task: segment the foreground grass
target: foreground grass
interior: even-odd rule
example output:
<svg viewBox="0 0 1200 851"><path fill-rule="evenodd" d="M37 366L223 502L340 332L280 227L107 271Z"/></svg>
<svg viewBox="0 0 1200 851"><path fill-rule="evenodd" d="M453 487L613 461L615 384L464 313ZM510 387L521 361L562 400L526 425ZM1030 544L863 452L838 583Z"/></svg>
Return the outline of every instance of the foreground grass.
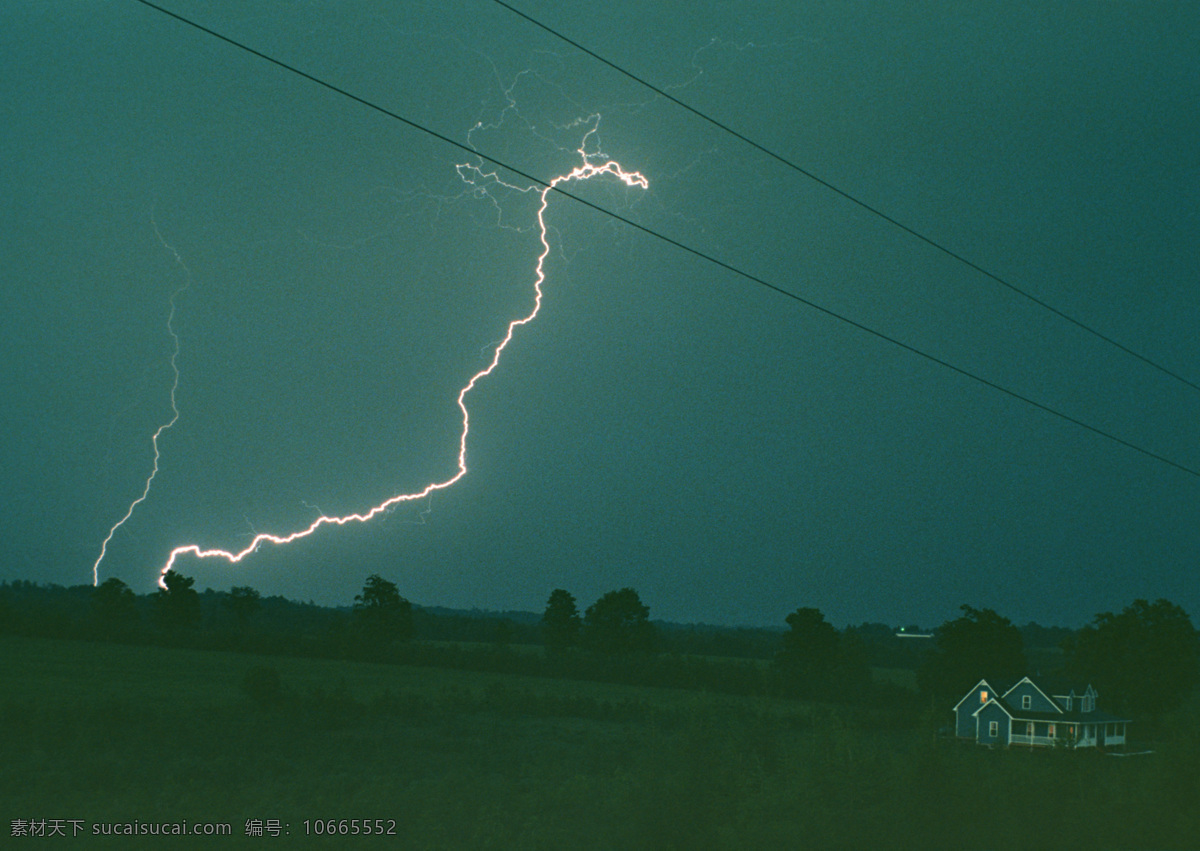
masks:
<svg viewBox="0 0 1200 851"><path fill-rule="evenodd" d="M13 819L62 818L94 822L229 821L236 837L146 838L142 845L225 846L250 842L338 848L344 837L304 836L304 819L394 819L398 836L362 838L358 842L420 848L636 848L887 847L1090 848L1196 847L1200 756L1193 731L1154 756L1119 760L1089 754L986 752L935 741L926 730L884 729L886 706L874 712L666 690L357 663L0 637L0 790L6 839ZM243 829L250 818L277 819L291 829L288 839L246 838Z"/></svg>

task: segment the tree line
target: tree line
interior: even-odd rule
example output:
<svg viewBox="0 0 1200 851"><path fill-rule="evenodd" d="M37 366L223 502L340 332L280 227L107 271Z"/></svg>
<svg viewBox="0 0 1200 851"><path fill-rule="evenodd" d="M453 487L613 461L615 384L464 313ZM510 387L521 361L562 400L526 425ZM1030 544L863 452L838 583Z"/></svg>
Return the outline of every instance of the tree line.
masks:
<svg viewBox="0 0 1200 851"><path fill-rule="evenodd" d="M1101 612L1081 630L1068 636L1062 643L1061 668L1043 673L1069 679L1077 686L1093 685L1099 694L1099 705L1109 711L1128 714L1137 720L1154 719L1182 705L1194 693L1200 681L1200 639L1186 611L1164 598L1151 602L1139 598L1119 613ZM1008 619L991 610L962 605L963 616L943 624L936 632L936 650L917 673L921 691L943 701L957 700L984 677L994 682L1014 682L1025 675L1042 673L1031 671L1019 629Z"/></svg>
<svg viewBox="0 0 1200 851"><path fill-rule="evenodd" d="M269 653L329 656L662 685L840 703L918 705L910 691L876 681L871 668L910 668L926 705L945 710L981 679L1013 682L1025 675L1053 675L1098 689L1102 708L1136 717L1157 716L1180 705L1200 683L1200 641L1187 613L1167 600L1136 600L1119 613L1101 612L1081 631L1039 629L1039 634L1059 639L1053 668L1032 671L1021 629L993 610L962 605L962 615L935 628L933 641L902 641L883 624L837 630L816 607L799 607L785 618L785 629L707 631L656 624L634 588L610 590L581 612L574 596L564 589L553 589L537 621L432 615L402 596L397 585L378 574L369 575L349 612L264 598L247 585L221 593L195 591L193 579L169 570L157 592L139 597L118 578L48 596L36 585L19 582L0 586L0 631L112 640L175 643ZM514 652L513 645L541 645L542 653Z"/></svg>

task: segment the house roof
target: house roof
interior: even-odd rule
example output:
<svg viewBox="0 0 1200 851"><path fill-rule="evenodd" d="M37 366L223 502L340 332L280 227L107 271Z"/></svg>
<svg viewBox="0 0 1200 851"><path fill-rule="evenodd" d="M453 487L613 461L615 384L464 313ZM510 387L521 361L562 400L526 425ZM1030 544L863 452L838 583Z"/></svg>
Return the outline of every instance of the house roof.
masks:
<svg viewBox="0 0 1200 851"><path fill-rule="evenodd" d="M986 686L990 696L993 695L1003 695L1015 687L1016 683L1005 680L989 680L984 678L979 681L952 707L951 711L956 711L968 698L973 696L976 691L981 685Z"/></svg>
<svg viewBox="0 0 1200 851"><path fill-rule="evenodd" d="M1053 684L1058 687L1047 690L1042 688L1028 676L998 689L985 679L980 680L955 706L955 711L982 685L988 687L990 693L987 700L970 715L975 716L987 706L995 702L1011 719L1023 721L1041 721L1071 723L1098 723L1131 722L1128 718L1114 715L1095 709L1087 712L1079 711L1077 702L1073 702L1071 710L1067 710L1062 700L1057 698L1072 695L1079 698L1089 693L1095 696L1097 691L1089 684L1082 686L1058 682ZM1015 702L1011 702L1006 698L1017 686L1026 681L1044 695L1060 711L1041 711L1020 708Z"/></svg>
<svg viewBox="0 0 1200 851"><path fill-rule="evenodd" d="M974 694L977 689L982 685L987 686L989 691L995 690L985 678L979 681L967 691L964 695L955 705L951 710L956 712L963 703L965 701Z"/></svg>
<svg viewBox="0 0 1200 851"><path fill-rule="evenodd" d="M1012 709L1001 701L995 698L991 698L979 707L975 712L971 713L973 717L982 712L990 706L994 705L1012 717Z"/></svg>
<svg viewBox="0 0 1200 851"><path fill-rule="evenodd" d="M1023 709L1007 699L1007 695L1017 686L1014 685L1000 696L990 695L984 704L970 714L974 717L993 703L1003 710L1004 714L1016 721L1052 721L1064 724L1110 724L1120 720L1128 724L1131 719L1093 709L1089 712L1082 712L1077 708L1064 709L1062 704L1048 695L1048 700L1058 708L1058 712L1040 712L1035 709ZM970 690L969 696L979 687L979 683L987 683L983 679ZM1030 684L1042 691L1031 679ZM1089 684L1087 689L1097 693ZM955 709L962 705L961 699ZM1076 695L1084 694L1076 691Z"/></svg>
<svg viewBox="0 0 1200 851"><path fill-rule="evenodd" d="M1027 683L1059 710L1064 709L1053 697L1044 691L1029 677L1025 676L1015 684L1001 694L1001 698L1007 702L1008 695L1023 683Z"/></svg>
<svg viewBox="0 0 1200 851"><path fill-rule="evenodd" d="M1041 678L1041 687L1043 692L1054 697L1074 695L1080 697L1088 693L1097 694L1096 689L1089 683L1082 683L1056 678Z"/></svg>

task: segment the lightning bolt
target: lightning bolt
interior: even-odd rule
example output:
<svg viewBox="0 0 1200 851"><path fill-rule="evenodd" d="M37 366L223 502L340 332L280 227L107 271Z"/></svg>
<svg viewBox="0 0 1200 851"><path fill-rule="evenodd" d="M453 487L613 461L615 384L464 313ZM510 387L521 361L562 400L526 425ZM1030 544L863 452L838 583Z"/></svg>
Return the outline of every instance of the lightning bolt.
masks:
<svg viewBox="0 0 1200 851"><path fill-rule="evenodd" d="M490 362L470 378L456 396L462 418L456 472L444 480L431 482L415 492L397 494L364 512L341 516L321 515L306 527L286 535L258 533L244 549L235 552L219 549L205 549L195 544L181 545L172 550L160 573L158 584L165 589L165 577L180 557L189 554L201 559L221 558L233 565L240 562L264 544L284 545L311 535L323 526L367 522L401 503L422 500L437 491L449 488L465 476L468 470L466 459L470 421L466 398L477 385L498 367L502 355L517 329L532 322L541 310L545 277L544 263L551 250L545 216L550 194L561 185L576 181L582 182L603 175L611 175L627 186L648 189L648 180L638 172L627 172L614 160L605 158L602 154L587 154L588 139L597 131L600 116L591 116L591 126L577 150L583 162L565 174L558 175L540 189L536 186L520 187L505 183L494 173L484 173L478 165L462 164L455 167L463 180L478 188L477 180L493 181L499 185L522 192L539 192L540 200L536 218L542 249L536 261L533 287L535 295L533 308L527 315L510 321L504 338L495 346Z"/></svg>
<svg viewBox="0 0 1200 851"><path fill-rule="evenodd" d="M180 340L173 326L177 299L190 285L190 271L175 248L162 236L152 211L151 222L158 240L185 272L185 280L171 295L166 327L173 341L173 349L170 361L173 377L170 393L171 417L152 434L153 461L152 469L146 480L141 495L131 502L125 513L110 529L101 546L99 555L93 566L93 586L99 586L99 568L106 555L108 546L117 531L130 519L138 505L147 499L153 482L158 473L160 456L159 438L177 422L180 416L176 398L180 380L180 374L177 361L180 351Z"/></svg>

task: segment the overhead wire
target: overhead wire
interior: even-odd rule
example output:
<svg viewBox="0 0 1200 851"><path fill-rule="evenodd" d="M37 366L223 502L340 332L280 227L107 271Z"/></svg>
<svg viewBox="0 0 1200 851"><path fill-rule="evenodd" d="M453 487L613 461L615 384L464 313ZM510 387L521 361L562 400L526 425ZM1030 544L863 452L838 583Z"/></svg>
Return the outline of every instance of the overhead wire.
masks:
<svg viewBox="0 0 1200 851"><path fill-rule="evenodd" d="M1195 390L1200 391L1200 385L1129 347L983 267L934 239L925 235L818 175L770 149L619 65L502 0L491 0L497 5L573 47L749 146L942 253L1112 346Z"/></svg>
<svg viewBox="0 0 1200 851"><path fill-rule="evenodd" d="M972 380L1106 439L1200 479L1200 471L1113 434L949 362L748 272L705 252L659 232L565 190L560 186L554 186L554 191L600 213L611 217L635 229L738 276ZM550 183L471 147L327 81L148 0L133 0L136 2L359 104L519 176L538 186L549 187Z"/></svg>

